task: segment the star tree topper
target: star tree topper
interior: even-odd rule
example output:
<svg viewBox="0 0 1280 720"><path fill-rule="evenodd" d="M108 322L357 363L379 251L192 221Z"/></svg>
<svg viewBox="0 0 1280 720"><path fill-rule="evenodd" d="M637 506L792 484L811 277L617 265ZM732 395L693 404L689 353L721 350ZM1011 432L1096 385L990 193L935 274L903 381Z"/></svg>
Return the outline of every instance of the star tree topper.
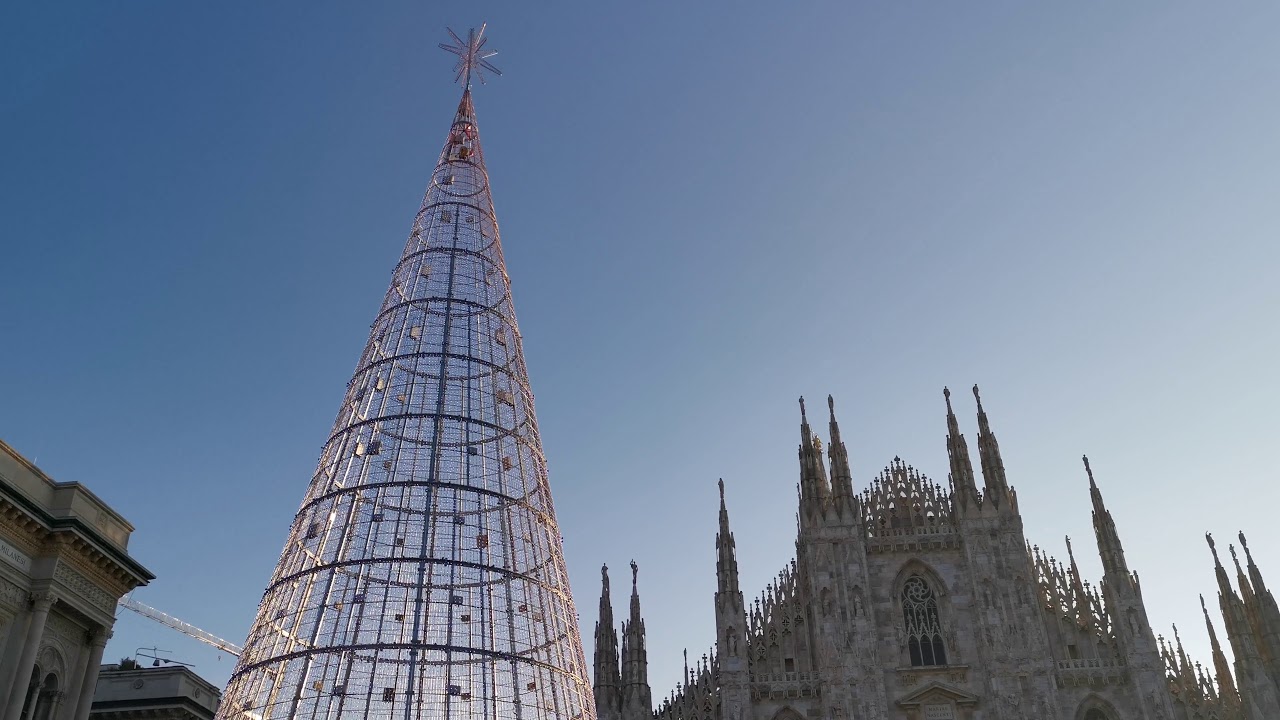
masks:
<svg viewBox="0 0 1280 720"><path fill-rule="evenodd" d="M489 62L489 58L496 56L497 50L483 50L488 39L483 37L487 23L481 25L478 31L474 28L468 29L468 36L465 41L451 29L447 29L454 43L440 43L439 47L458 56L459 60L455 66L456 75L455 82L462 81L464 87L469 87L473 71L482 84L486 84L482 71L488 71L500 77L501 71Z"/></svg>

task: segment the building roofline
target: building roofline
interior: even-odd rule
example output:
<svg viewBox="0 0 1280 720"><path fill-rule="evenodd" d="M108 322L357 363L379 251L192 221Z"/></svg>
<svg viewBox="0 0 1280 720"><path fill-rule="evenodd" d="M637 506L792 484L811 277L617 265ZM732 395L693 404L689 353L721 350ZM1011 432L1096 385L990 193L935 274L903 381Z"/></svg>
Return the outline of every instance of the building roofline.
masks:
<svg viewBox="0 0 1280 720"><path fill-rule="evenodd" d="M51 532L73 532L81 537L96 550L134 576L143 584L155 578L154 574L127 553L127 547L112 541L100 529L76 514L57 515L52 512L8 478L0 474L0 489L5 499L37 519ZM79 482L59 482L52 479L32 462L5 442L0 439L0 453L7 455L22 467L52 487L55 491L66 490L81 494L100 510L110 514L112 519L125 529L127 533L132 533L134 526Z"/></svg>
<svg viewBox="0 0 1280 720"><path fill-rule="evenodd" d="M2 439L0 439L0 451L9 455L15 460L38 477L57 488L77 489L108 512L130 532L136 529L132 524L86 486L78 481L56 481L31 461Z"/></svg>

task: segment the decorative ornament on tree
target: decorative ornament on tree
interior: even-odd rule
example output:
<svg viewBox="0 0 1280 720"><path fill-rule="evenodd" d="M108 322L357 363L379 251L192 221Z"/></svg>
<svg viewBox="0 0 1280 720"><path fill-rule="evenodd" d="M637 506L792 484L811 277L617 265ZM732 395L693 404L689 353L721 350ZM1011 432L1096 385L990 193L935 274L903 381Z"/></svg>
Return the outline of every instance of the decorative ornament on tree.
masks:
<svg viewBox="0 0 1280 720"><path fill-rule="evenodd" d="M499 77L502 72L487 60L498 54L496 50L483 50L488 39L483 37L487 24L482 24L479 30L472 28L468 30L467 39L463 39L451 29L447 29L454 42L438 44L440 48L458 56L459 60L455 66L456 75L455 82L461 81L465 87L469 87L471 76L473 72L483 85L486 82L482 71L488 71Z"/></svg>

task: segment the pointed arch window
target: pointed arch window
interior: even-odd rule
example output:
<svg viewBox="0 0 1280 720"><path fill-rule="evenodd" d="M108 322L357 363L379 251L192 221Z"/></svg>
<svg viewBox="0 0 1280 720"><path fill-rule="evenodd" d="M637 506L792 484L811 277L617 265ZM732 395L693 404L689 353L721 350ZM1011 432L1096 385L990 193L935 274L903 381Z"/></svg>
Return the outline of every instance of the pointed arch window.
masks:
<svg viewBox="0 0 1280 720"><path fill-rule="evenodd" d="M912 667L947 665L946 652L939 615L937 598L933 590L923 578L917 575L908 578L902 589L902 603L909 656Z"/></svg>

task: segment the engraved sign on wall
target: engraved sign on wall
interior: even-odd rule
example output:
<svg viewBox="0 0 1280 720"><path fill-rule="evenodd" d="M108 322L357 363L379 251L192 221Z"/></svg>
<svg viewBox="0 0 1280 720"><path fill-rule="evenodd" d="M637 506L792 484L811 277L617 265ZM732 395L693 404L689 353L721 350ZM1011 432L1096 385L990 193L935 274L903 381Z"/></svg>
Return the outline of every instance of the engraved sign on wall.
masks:
<svg viewBox="0 0 1280 720"><path fill-rule="evenodd" d="M31 558L6 541L0 539L0 556L3 560L22 571L30 572L31 566Z"/></svg>
<svg viewBox="0 0 1280 720"><path fill-rule="evenodd" d="M955 720L954 706L949 703L931 703L923 705L924 717L925 720Z"/></svg>

